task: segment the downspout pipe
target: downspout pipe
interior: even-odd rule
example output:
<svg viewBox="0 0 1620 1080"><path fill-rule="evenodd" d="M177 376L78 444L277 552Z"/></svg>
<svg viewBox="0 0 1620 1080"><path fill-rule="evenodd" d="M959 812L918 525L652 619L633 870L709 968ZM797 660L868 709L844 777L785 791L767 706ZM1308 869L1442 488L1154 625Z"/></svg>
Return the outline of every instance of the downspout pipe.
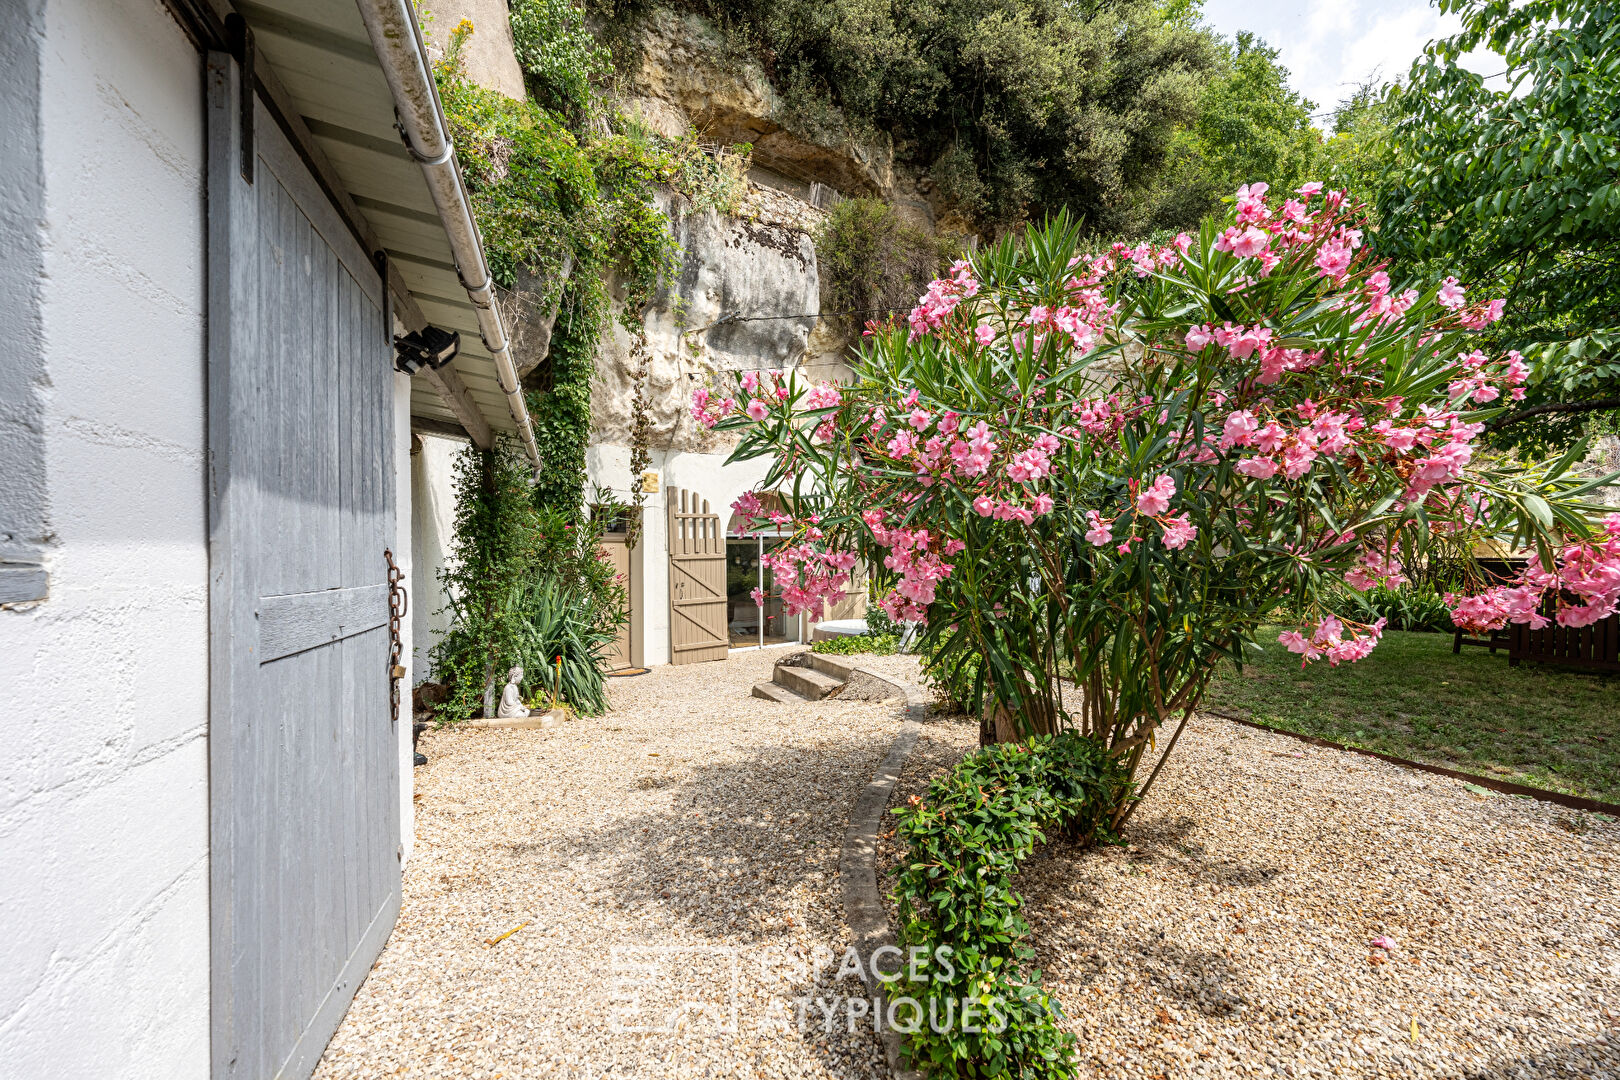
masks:
<svg viewBox="0 0 1620 1080"><path fill-rule="evenodd" d="M421 167L435 205L448 235L461 284L476 310L482 341L495 361L497 380L528 457L538 471L540 465L536 441L485 257L481 237L472 213L427 58L426 47L409 0L356 0L392 95L400 127L409 151Z"/></svg>

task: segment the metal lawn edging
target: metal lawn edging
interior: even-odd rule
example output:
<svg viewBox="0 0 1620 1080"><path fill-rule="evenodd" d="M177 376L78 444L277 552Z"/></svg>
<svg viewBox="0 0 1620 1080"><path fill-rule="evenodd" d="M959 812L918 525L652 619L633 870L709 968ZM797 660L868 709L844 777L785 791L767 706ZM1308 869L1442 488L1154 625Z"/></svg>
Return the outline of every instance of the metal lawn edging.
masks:
<svg viewBox="0 0 1620 1080"><path fill-rule="evenodd" d="M1620 805L1463 772L1427 763L1409 760L1380 752L1275 727L1228 714L1205 709L1198 712L1271 733L1285 736L1314 745L1376 758L1389 763L1458 780L1505 794L1536 799L1587 812L1609 815L1620 819Z"/></svg>

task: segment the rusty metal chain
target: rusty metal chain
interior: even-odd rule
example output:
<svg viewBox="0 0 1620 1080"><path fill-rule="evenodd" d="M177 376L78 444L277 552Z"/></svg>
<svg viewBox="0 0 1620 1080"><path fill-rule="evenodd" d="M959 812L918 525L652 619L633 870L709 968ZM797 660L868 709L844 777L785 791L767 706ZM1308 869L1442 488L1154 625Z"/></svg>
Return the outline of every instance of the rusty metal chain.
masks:
<svg viewBox="0 0 1620 1080"><path fill-rule="evenodd" d="M408 593L401 583L404 576L395 563L391 550L386 548L384 553L388 568L390 653L389 658L389 667L391 690L391 720L396 726L399 719L400 698L401 694L400 683L406 676L406 668L401 664L402 646L400 633L401 621L408 611Z"/></svg>

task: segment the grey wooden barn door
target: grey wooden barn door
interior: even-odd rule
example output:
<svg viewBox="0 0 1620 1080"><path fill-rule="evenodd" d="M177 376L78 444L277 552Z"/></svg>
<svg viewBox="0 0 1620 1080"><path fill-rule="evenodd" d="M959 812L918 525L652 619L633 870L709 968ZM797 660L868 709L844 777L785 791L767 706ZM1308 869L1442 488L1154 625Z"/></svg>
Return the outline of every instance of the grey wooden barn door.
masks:
<svg viewBox="0 0 1620 1080"><path fill-rule="evenodd" d="M388 595L384 552L394 537L390 336L380 274L346 229L268 114L255 103L254 152L244 157L239 79L228 56L209 57L209 354L211 706L210 727L213 1069L215 1077L307 1077L391 929L399 904L399 750L390 715Z"/></svg>

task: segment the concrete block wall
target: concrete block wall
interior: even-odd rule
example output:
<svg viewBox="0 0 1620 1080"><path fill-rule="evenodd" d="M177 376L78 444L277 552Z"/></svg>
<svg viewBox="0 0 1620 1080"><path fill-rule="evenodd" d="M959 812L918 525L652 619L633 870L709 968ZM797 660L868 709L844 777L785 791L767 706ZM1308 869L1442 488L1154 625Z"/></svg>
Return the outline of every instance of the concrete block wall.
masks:
<svg viewBox="0 0 1620 1080"><path fill-rule="evenodd" d="M27 46L38 60L43 219L5 224L8 241L36 242L43 258L34 291L43 360L34 399L43 449L50 595L41 603L0 611L0 927L0 1076L178 1080L207 1076L209 1065L208 785L207 764L208 645L205 452L203 122L200 58L160 4L149 0L38 0Z"/></svg>

